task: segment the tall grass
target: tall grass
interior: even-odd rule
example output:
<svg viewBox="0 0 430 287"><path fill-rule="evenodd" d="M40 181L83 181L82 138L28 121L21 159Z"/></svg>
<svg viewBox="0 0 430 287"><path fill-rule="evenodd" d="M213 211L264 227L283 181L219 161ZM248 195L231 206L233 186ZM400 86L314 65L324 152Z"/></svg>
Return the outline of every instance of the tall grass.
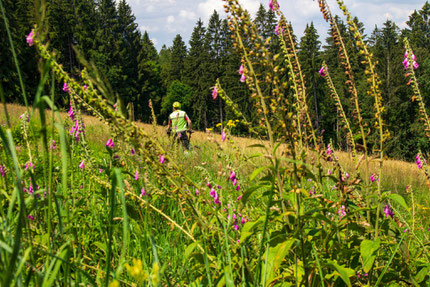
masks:
<svg viewBox="0 0 430 287"><path fill-rule="evenodd" d="M6 208L0 212L0 276L2 286L51 286L55 285L114 286L183 286L272 286L276 285L299 286L425 285L430 283L428 197L425 177L413 165L387 160L383 156L385 133L381 115L382 108L373 61L346 8L339 2L366 58L370 80L369 91L374 97L380 149L377 155L355 149L351 154L329 149L316 135L306 102L306 91L292 31L275 0L271 2L282 31L278 36L283 51L278 55L272 54L245 10L234 0L224 2L234 40L242 58L243 72L260 118L258 127L241 118L256 138L250 140L229 136L229 129L236 125L233 121L225 127L227 141L213 133L196 133L192 142L200 147L187 153L164 137L159 127L134 123L114 109L110 93L96 71L90 75L88 66L75 78L64 71L47 44L34 33L35 46L44 65L32 109L5 104L1 88L4 113L0 118L7 125L0 127L0 164L4 173L0 178L0 203ZM55 85L62 85L71 102L70 114L60 113L55 104ZM290 85L280 82L277 65L285 65ZM340 56L345 58L345 69L350 72L348 56L339 37ZM220 96L237 109L218 82L216 86ZM325 1L318 1L325 17L330 19ZM354 86L350 86L359 111L359 97ZM379 179L369 179L374 172ZM269 85L272 93L264 94ZM350 128L350 141L355 138ZM338 97L333 87L331 95ZM345 116L345 122L355 122ZM360 143L366 146L364 135ZM43 96L47 90L51 97ZM363 131L360 120L358 130Z"/></svg>

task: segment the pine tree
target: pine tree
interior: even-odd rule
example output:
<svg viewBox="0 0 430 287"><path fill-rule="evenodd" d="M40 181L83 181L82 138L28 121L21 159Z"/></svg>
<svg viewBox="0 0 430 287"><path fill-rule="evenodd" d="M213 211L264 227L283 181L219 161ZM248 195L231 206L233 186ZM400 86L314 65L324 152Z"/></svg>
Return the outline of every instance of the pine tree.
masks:
<svg viewBox="0 0 430 287"><path fill-rule="evenodd" d="M222 56L226 53L225 49L226 45L224 44L225 40L223 37L222 25L222 21L219 17L219 15L215 10L210 18L205 38L206 49L208 52L209 59L204 62L205 68L203 69L209 75L205 78L207 83L206 92L207 94L210 89L210 87L214 85L217 78L221 77L222 73ZM214 126L220 122L222 123L224 119L223 102L221 98L219 98L215 101L208 99L208 109L209 125Z"/></svg>
<svg viewBox="0 0 430 287"><path fill-rule="evenodd" d="M180 34L177 34L174 40L173 41L173 46L171 47L170 64L169 71L168 80L171 84L174 80L178 80L180 81L182 80L182 76L184 65L184 61L187 54L187 49L185 44Z"/></svg>
<svg viewBox="0 0 430 287"><path fill-rule="evenodd" d="M166 91L161 78L160 65L158 59L158 55L153 43L149 38L148 34L145 30L142 40L142 47L138 57L138 85L139 93L136 102L136 115L143 120L149 120L151 112L148 106L148 101L151 100L155 113L159 114L161 107L162 97Z"/></svg>
<svg viewBox="0 0 430 287"><path fill-rule="evenodd" d="M122 72L121 79L122 77L121 84L116 91L120 94L125 103L128 104L137 100L138 89L137 85L139 68L138 67L139 62L137 61L139 53L142 49L141 39L141 35L135 22L135 18L130 7L125 0L120 0L118 7L118 28L120 37L119 40L119 64L121 67Z"/></svg>
<svg viewBox="0 0 430 287"><path fill-rule="evenodd" d="M324 97L323 87L324 83L318 72L322 64L322 60L320 54L321 43L318 39L319 37L312 21L311 24L306 26L303 37L301 38L299 51L298 54L299 58L306 81L306 86L308 93L312 100L312 105L311 106L315 113L315 125L319 130L319 99Z"/></svg>
<svg viewBox="0 0 430 287"><path fill-rule="evenodd" d="M190 48L189 52L185 60L185 66L183 76L184 82L193 89L193 104L191 116L193 117L194 126L200 129L208 127L208 120L207 116L208 108L208 100L209 86L207 77L209 73L207 69L208 57L208 52L205 37L206 30L201 20L199 19L194 28L189 42Z"/></svg>
<svg viewBox="0 0 430 287"><path fill-rule="evenodd" d="M97 67L106 78L112 90L109 94L112 94L120 88L122 81L121 76L123 72L119 59L120 55L120 43L119 39L121 38L119 34L118 15L114 0L100 0L97 7L97 22L98 24L95 42L95 49L93 50L92 57ZM113 97L111 100L116 101ZM124 107L123 103L121 106Z"/></svg>
<svg viewBox="0 0 430 287"><path fill-rule="evenodd" d="M163 45L159 53L159 57L160 71L161 79L162 77L163 86L167 88L169 84L170 63L171 55L171 48L167 48L166 45Z"/></svg>

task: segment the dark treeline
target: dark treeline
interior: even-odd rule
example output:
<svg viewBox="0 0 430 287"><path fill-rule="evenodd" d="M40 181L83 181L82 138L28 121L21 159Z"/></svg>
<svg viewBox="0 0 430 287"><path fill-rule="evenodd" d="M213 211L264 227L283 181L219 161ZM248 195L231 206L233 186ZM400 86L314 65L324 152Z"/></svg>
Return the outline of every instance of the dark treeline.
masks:
<svg viewBox="0 0 430 287"><path fill-rule="evenodd" d="M234 114L220 98L213 100L211 95L216 79L220 78L221 84L250 120L256 117L251 108L250 93L238 74L241 59L234 46L226 20L215 11L206 26L201 20L197 22L187 46L180 34L175 37L170 47L163 46L158 54L147 32L141 34L132 11L126 0L46 0L46 16L43 22L47 31L47 37L59 60L67 71L74 75L83 67L79 58L85 58L95 65L102 76L107 80L124 110L132 106L136 120L150 121L148 102L151 98L159 123L163 123L171 110L171 104L175 101L180 101L193 120L194 129L212 128L218 123L234 119ZM426 153L430 145L424 135L424 126L419 120L417 103L413 103L402 63L404 50L402 39L408 37L420 65L417 70L422 94L429 107L430 80L430 6L427 1L422 8L410 14L406 29L401 29L388 19L381 27L376 27L366 39L378 63L377 69L382 82L385 111L384 117L391 135L386 145L388 156L410 160L419 149ZM308 102L312 110L315 126L326 141L332 140L338 147L347 149L345 135L336 108L318 71L325 59L339 93L344 100L345 109L350 115L352 109L345 83L345 75L338 58L338 50L329 34L325 39L321 39L312 22L306 27L303 38L298 39L299 55L307 86ZM5 9L24 83L30 100L35 93L40 77L40 63L35 50L26 44L25 37L30 31L40 14L34 0L2 0ZM4 23L3 17L0 24L0 75L7 102L23 103L23 98ZM367 96L363 65L352 35L346 25L340 18L336 18L347 48L359 91L362 110L368 130L373 128L373 100ZM280 52L275 31L277 21L273 12L260 5L254 21L262 37L269 39L270 51L275 54ZM62 83L58 83L57 105L63 107L68 106L68 97L61 89ZM234 132L246 132L238 126ZM356 19L363 32L365 27Z"/></svg>

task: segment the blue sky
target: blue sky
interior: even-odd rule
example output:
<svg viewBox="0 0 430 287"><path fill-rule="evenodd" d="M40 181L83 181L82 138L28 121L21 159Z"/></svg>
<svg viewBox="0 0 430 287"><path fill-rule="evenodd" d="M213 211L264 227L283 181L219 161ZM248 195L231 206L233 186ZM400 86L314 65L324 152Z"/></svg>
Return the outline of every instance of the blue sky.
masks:
<svg viewBox="0 0 430 287"><path fill-rule="evenodd" d="M167 47L171 46L176 34L180 34L188 45L189 38L196 23L200 17L206 26L210 16L215 9L224 17L223 0L127 0L132 9L139 27L142 32L146 30L159 51L164 43ZM345 3L352 14L357 17L365 24L366 34L370 34L376 25L381 26L388 18L404 29L409 15L415 10L419 10L424 4L425 0L410 0L406 1L394 0L344 0ZM324 40L329 27L322 17L318 6L318 2L313 0L278 0L282 11L293 25L295 34L301 37L307 23L313 21L321 36L320 41ZM238 0L254 16L261 2L267 9L269 0ZM341 15L335 0L327 0L333 13Z"/></svg>

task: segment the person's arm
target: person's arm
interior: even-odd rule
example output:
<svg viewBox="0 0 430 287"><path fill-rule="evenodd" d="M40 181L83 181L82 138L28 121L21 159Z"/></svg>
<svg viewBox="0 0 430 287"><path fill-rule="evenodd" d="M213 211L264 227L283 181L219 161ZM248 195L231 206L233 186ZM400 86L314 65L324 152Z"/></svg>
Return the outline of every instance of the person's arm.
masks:
<svg viewBox="0 0 430 287"><path fill-rule="evenodd" d="M190 119L187 114L185 114L185 118L188 124L188 129L191 130L192 128L192 123Z"/></svg>

